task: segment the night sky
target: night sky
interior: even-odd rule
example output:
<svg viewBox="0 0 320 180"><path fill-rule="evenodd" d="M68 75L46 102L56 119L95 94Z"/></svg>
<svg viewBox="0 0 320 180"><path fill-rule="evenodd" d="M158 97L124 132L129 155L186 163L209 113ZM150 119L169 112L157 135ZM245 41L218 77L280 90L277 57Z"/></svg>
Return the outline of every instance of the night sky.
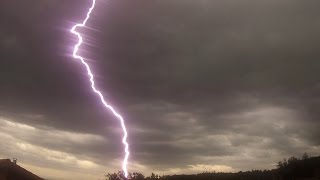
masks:
<svg viewBox="0 0 320 180"><path fill-rule="evenodd" d="M130 149L129 170L142 172L148 175L153 171L162 174L195 173L206 171L234 172L255 169L274 169L278 161L290 156L301 156L305 151L311 156L320 156L320 0L303 1L299 0L99 0L86 29L80 29L86 40L80 52L88 61L94 72L97 84L109 102L124 116L129 134ZM80 22L91 4L91 0L1 0L0 9L0 158L18 158L18 164L42 177L60 180L67 179L97 179L103 177L104 173L120 170L123 155L122 134L118 120L100 104L98 97L92 93L84 67L71 56L73 46L78 39L68 31L76 22Z"/></svg>

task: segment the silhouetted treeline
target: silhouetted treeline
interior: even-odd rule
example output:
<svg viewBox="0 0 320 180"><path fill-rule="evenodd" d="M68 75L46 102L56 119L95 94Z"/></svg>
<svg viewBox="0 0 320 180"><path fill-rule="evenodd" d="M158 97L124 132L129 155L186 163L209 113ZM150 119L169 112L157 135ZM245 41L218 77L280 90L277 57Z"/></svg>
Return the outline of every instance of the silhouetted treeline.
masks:
<svg viewBox="0 0 320 180"><path fill-rule="evenodd" d="M301 157L303 158L299 159L295 157L290 157L288 160L284 159L283 161L279 161L277 165L277 174L279 174L283 180L289 180L299 178L308 178L315 177L320 180L320 157L310 157L310 159L306 153Z"/></svg>
<svg viewBox="0 0 320 180"><path fill-rule="evenodd" d="M140 173L134 173L134 175L130 174L128 179L137 180L216 180L214 179L221 180L255 180L259 179L260 180L270 180L274 177L271 172L271 171L264 170L266 171L255 170L246 172L230 173L219 173L213 172L207 173L203 173L192 175L167 175L161 176L153 174L151 175L152 176L146 177ZM120 170L118 173L108 174L107 176L107 180L121 180L125 179L122 172Z"/></svg>
<svg viewBox="0 0 320 180"><path fill-rule="evenodd" d="M168 175L160 176L153 173L147 177L140 173L130 173L128 179L137 180L300 180L308 178L308 180L320 180L320 157L310 157L305 153L301 158L291 157L278 162L277 167L271 170L255 170L243 172L242 171L235 173L210 172L206 172L192 175ZM106 180L125 180L123 172L119 171L118 173L108 174L106 176Z"/></svg>

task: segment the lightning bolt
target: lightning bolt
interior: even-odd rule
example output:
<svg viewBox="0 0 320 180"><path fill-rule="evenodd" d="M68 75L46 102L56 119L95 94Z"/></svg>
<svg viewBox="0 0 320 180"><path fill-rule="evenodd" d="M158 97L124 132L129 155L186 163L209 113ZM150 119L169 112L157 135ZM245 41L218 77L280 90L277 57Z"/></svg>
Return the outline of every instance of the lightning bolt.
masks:
<svg viewBox="0 0 320 180"><path fill-rule="evenodd" d="M123 134L122 142L125 148L124 151L125 151L125 155L122 164L122 168L124 172L125 177L127 178L128 176L127 166L128 162L129 152L129 145L127 141L127 137L128 135L124 121L123 117L109 104L105 101L103 94L95 87L95 83L93 74L88 64L84 59L82 56L78 55L78 51L80 46L83 42L83 39L80 33L75 30L79 27L85 27L86 24L96 4L96 0L92 0L92 5L87 13L86 17L81 24L77 24L73 26L70 30L70 32L78 37L78 43L74 46L73 53L73 58L80 60L80 61L85 67L87 71L87 74L91 83L91 87L94 93L100 98L101 102L107 110L109 110L114 114L120 122L123 132L124 136Z"/></svg>

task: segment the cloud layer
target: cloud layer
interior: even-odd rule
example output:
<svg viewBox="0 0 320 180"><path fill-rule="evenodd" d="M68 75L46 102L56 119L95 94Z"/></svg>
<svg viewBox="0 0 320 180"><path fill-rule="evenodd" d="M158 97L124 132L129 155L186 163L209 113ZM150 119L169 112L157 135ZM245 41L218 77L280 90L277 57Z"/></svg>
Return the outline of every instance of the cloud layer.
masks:
<svg viewBox="0 0 320 180"><path fill-rule="evenodd" d="M89 28L83 29L86 44L81 49L81 53L87 58L94 70L99 87L108 99L125 117L128 128L131 153L129 169L143 172L148 174L152 171L160 173L194 173L208 170L229 171L274 168L277 161L292 155L299 156L307 151L310 155L319 155L320 145L319 121L320 93L319 63L320 31L319 1L280 0L245 0L212 1L206 0L186 0L138 1L118 0L114 1L98 1L97 8L88 24ZM71 58L71 49L76 40L67 30L81 19L90 1L36 0L23 4L17 0L7 0L0 2L0 19L4 25L0 27L0 129L1 137L0 158L17 157L22 164L43 176L58 179L74 179L66 172L73 172L79 177L88 174L88 179L103 177L103 173L120 169L120 160L122 156L121 133L118 122L110 113L105 111L88 87L89 83L82 66Z"/></svg>

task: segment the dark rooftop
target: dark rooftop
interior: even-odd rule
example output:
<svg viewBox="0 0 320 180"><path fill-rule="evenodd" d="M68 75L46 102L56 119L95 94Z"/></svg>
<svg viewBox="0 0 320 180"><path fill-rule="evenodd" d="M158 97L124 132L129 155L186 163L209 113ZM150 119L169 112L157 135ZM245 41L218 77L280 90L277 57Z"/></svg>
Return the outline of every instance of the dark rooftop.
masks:
<svg viewBox="0 0 320 180"><path fill-rule="evenodd" d="M0 159L0 180L43 180L43 178L41 178L25 169L16 164L16 161L13 161L13 162L9 159Z"/></svg>

